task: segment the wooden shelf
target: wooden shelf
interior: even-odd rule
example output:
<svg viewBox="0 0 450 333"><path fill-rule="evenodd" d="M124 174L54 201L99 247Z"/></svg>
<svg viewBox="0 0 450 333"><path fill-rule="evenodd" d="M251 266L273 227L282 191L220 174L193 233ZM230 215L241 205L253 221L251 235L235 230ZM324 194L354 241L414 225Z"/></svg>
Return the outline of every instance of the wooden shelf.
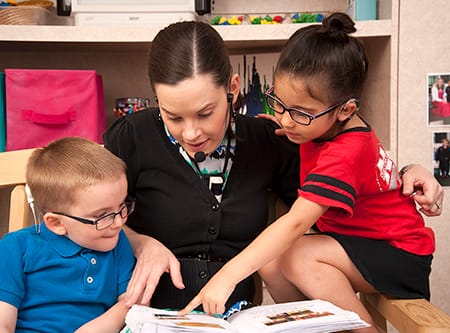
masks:
<svg viewBox="0 0 450 333"><path fill-rule="evenodd" d="M163 26L156 25L151 26L38 26L2 25L0 29L0 43L5 50L5 42L10 51L16 47L20 48L27 44L34 45L38 43L43 46L63 48L67 46L77 47L85 45L101 47L105 46L115 48L148 46L158 32ZM247 51L248 52L271 52L278 51L286 41L294 32L306 24L280 24L278 25L251 25L229 26L214 26L225 41L232 53ZM363 37L370 37L391 36L391 25L390 20L378 20L376 21L357 21L357 31L354 36Z"/></svg>
<svg viewBox="0 0 450 333"><path fill-rule="evenodd" d="M78 26L50 25L24 26L16 25L0 25L0 70L7 68L23 68L96 69L102 76L104 81L105 103L108 125L114 121L112 111L115 99L122 96L139 96L152 97L146 69L148 65L148 50L156 34L167 25ZM388 151L395 145L395 137L390 130L396 125L395 114L390 111L395 108L395 90L392 86L392 78L395 71L394 50L392 46L396 41L396 21L388 19L383 20L357 21L355 36L361 38L366 46L373 80L368 83L363 95L365 103L364 107L366 120L376 128L380 139ZM213 26L223 38L232 55L251 54L274 54L279 52L290 36L300 28L309 24L298 24L285 23L273 25L255 25L247 24L232 26ZM372 91L377 91L379 98L372 98ZM372 110L382 110L381 114L372 112Z"/></svg>

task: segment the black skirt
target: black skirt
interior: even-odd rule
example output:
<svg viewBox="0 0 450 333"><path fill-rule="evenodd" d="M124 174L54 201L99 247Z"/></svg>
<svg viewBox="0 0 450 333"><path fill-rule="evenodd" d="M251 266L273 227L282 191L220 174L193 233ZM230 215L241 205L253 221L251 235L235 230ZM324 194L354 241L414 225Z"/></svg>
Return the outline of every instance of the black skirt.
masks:
<svg viewBox="0 0 450 333"><path fill-rule="evenodd" d="M195 258L177 258L180 262L182 275L185 289L181 290L174 286L168 273L164 273L161 277L157 287L150 302L152 307L159 308L182 309L194 298L201 289L209 280L225 263L209 260L203 260ZM253 301L255 293L255 286L253 277L251 276L238 284L226 303L226 310L237 302L242 300ZM197 310L203 310L200 306Z"/></svg>
<svg viewBox="0 0 450 333"><path fill-rule="evenodd" d="M393 298L412 299L421 298L430 299L429 278L433 255L416 255L395 247L385 241L330 233L324 233L337 240L344 249L351 260L363 276L376 290Z"/></svg>

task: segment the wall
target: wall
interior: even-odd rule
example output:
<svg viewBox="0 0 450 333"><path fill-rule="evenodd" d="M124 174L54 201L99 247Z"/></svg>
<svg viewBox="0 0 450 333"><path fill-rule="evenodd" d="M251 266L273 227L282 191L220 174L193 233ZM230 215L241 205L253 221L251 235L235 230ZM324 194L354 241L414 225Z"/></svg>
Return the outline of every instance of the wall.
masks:
<svg viewBox="0 0 450 333"><path fill-rule="evenodd" d="M432 135L434 131L446 132L450 131L450 127L427 127L427 73L450 73L450 44L447 39L447 29L449 21L450 1L446 0L436 0L432 2L417 0L400 1L398 64L398 161L399 165L415 162L432 169ZM449 284L450 268L449 264L450 254L450 198L449 187L445 187L444 210L442 216L435 218L426 218L427 224L435 230L437 248L433 262L431 278L431 301L450 315L450 291Z"/></svg>

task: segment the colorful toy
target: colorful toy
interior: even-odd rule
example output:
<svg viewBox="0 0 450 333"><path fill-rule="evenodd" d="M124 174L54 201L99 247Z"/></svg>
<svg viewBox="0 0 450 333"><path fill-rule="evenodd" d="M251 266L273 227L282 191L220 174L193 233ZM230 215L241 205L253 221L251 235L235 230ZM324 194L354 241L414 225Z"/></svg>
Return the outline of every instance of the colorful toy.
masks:
<svg viewBox="0 0 450 333"><path fill-rule="evenodd" d="M278 24L283 22L283 17L279 15L272 17L269 15L264 16L266 17L256 16L250 16L250 20L251 24Z"/></svg>
<svg viewBox="0 0 450 333"><path fill-rule="evenodd" d="M1 0L0 3L0 7L16 6L17 4L17 2L13 0L9 0L5 1L6 0Z"/></svg>
<svg viewBox="0 0 450 333"><path fill-rule="evenodd" d="M225 16L223 16L217 15L219 16L215 16L210 22L211 25L239 25L241 24L243 20L243 16L232 16L232 17L227 19Z"/></svg>
<svg viewBox="0 0 450 333"><path fill-rule="evenodd" d="M116 117L125 116L125 115L144 110L150 107L150 99L142 97L125 97L116 99L115 103L115 107L113 111Z"/></svg>
<svg viewBox="0 0 450 333"><path fill-rule="evenodd" d="M292 23L307 23L322 22L323 18L324 18L323 14L319 13L313 13L315 14L309 13L297 13L293 15L292 15L291 19Z"/></svg>

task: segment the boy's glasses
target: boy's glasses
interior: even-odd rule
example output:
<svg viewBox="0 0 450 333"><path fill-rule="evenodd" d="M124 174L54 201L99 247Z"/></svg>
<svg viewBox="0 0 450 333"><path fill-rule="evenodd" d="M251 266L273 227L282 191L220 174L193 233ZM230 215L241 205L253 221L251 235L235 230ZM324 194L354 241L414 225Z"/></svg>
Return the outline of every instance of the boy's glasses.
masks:
<svg viewBox="0 0 450 333"><path fill-rule="evenodd" d="M287 111L293 121L299 124L308 126L313 120L331 112L339 106L345 103L345 102L338 103L331 106L325 110L315 115L309 113L300 109L296 108L292 108L285 106L283 102L273 93L274 88L273 86L265 92L265 97L269 106L275 113L282 114Z"/></svg>
<svg viewBox="0 0 450 333"><path fill-rule="evenodd" d="M117 212L113 212L94 220L87 219L59 212L53 212L53 214L57 214L71 218L85 224L95 225L97 230L101 230L105 229L109 227L114 223L115 219L118 215L123 219L129 216L134 210L135 204L135 200L128 200L124 202L124 206Z"/></svg>

